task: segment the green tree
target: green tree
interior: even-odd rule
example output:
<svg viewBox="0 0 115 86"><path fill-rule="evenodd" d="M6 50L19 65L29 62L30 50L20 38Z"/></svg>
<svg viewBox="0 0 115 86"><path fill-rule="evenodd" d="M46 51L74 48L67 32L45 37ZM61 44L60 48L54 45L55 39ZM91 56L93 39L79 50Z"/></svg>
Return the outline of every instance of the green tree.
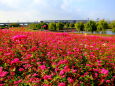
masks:
<svg viewBox="0 0 115 86"><path fill-rule="evenodd" d="M0 25L0 29L9 28L8 25Z"/></svg>
<svg viewBox="0 0 115 86"><path fill-rule="evenodd" d="M59 30L63 30L64 26L64 24L60 22L59 22L57 23L56 24L56 30L58 31Z"/></svg>
<svg viewBox="0 0 115 86"><path fill-rule="evenodd" d="M69 28L69 23L65 23L67 24L64 24L64 28Z"/></svg>
<svg viewBox="0 0 115 86"><path fill-rule="evenodd" d="M111 27L113 32L115 32L115 20L110 23L110 27Z"/></svg>
<svg viewBox="0 0 115 86"><path fill-rule="evenodd" d="M84 26L83 22L77 22L79 23L75 23L75 27L77 31L83 31L84 30Z"/></svg>
<svg viewBox="0 0 115 86"><path fill-rule="evenodd" d="M10 27L19 27L20 25L16 23L12 23L12 24L7 25Z"/></svg>
<svg viewBox="0 0 115 86"><path fill-rule="evenodd" d="M48 24L43 22L40 23L41 27L42 30L47 30L48 28Z"/></svg>
<svg viewBox="0 0 115 86"><path fill-rule="evenodd" d="M47 25L47 23L43 22L39 23L43 26L43 25Z"/></svg>
<svg viewBox="0 0 115 86"><path fill-rule="evenodd" d="M101 31L104 32L107 28L108 30L108 23L104 20L99 20L101 21L97 22L97 31Z"/></svg>
<svg viewBox="0 0 115 86"><path fill-rule="evenodd" d="M69 26L70 28L74 28L74 26L75 28L74 23L70 23Z"/></svg>
<svg viewBox="0 0 115 86"><path fill-rule="evenodd" d="M48 29L54 31L56 30L56 23L51 22L51 23L48 24Z"/></svg>
<svg viewBox="0 0 115 86"><path fill-rule="evenodd" d="M97 26L95 21L89 20L91 21L88 21L85 25L85 31L89 31L93 33L93 32L97 30Z"/></svg>
<svg viewBox="0 0 115 86"><path fill-rule="evenodd" d="M37 23L39 24L35 24L33 23L34 24L29 24L28 27L28 29L36 30L41 29L41 24Z"/></svg>

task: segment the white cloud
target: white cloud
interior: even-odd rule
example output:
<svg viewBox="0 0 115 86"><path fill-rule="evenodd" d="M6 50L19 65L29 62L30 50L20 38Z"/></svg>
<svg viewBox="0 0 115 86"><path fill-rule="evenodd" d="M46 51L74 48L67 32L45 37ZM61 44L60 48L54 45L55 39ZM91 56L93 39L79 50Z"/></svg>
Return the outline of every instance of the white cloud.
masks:
<svg viewBox="0 0 115 86"><path fill-rule="evenodd" d="M69 12L74 11L77 9L77 11L80 11L80 7L79 4L83 3L81 2L91 1L89 0L61 0L63 1L61 5L61 8L66 11L71 11Z"/></svg>
<svg viewBox="0 0 115 86"><path fill-rule="evenodd" d="M11 11L3 12L5 11L0 11L0 22L9 22L7 21L11 22L24 21L22 22L27 21L34 21L38 19L36 14L40 14L39 13L33 10L29 11L25 11L27 12L21 11L22 12L18 11Z"/></svg>
<svg viewBox="0 0 115 86"><path fill-rule="evenodd" d="M13 8L17 8L23 0L0 0L0 3L9 7Z"/></svg>
<svg viewBox="0 0 115 86"><path fill-rule="evenodd" d="M99 10L92 10L97 8L94 8L96 7L90 9L90 4L92 1L95 4L93 1L98 1L96 0L0 0L0 22L7 22L8 20L11 21L15 21L19 20L20 21L30 21L39 20L56 19L87 19L89 17L93 18L98 17L103 17L104 14L106 16L111 14L107 14L107 12L102 12ZM92 7L94 5L92 4L91 4ZM114 17L113 14L112 16Z"/></svg>

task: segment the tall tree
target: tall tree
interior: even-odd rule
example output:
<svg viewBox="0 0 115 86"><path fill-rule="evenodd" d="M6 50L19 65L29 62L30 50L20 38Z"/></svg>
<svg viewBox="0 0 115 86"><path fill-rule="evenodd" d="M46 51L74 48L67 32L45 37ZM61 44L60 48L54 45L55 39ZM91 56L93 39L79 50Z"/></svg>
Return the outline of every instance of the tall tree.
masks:
<svg viewBox="0 0 115 86"><path fill-rule="evenodd" d="M12 23L12 24L7 25L10 27L19 27L20 25L16 23Z"/></svg>
<svg viewBox="0 0 115 86"><path fill-rule="evenodd" d="M110 27L111 27L113 32L115 32L115 20L110 23Z"/></svg>
<svg viewBox="0 0 115 86"><path fill-rule="evenodd" d="M33 23L34 24L29 24L28 27L28 29L36 30L41 29L41 24L37 23L39 24L35 24Z"/></svg>
<svg viewBox="0 0 115 86"><path fill-rule="evenodd" d="M74 28L74 23L70 23L69 26L70 28Z"/></svg>
<svg viewBox="0 0 115 86"><path fill-rule="evenodd" d="M84 30L84 26L83 22L77 22L79 23L75 23L75 27L77 31L83 31Z"/></svg>
<svg viewBox="0 0 115 86"><path fill-rule="evenodd" d="M49 22L48 29L51 30L55 31L56 29L56 23L51 22L50 24Z"/></svg>
<svg viewBox="0 0 115 86"><path fill-rule="evenodd" d="M85 25L85 31L89 31L93 33L93 32L97 30L97 26L95 21L89 20L91 21L88 21Z"/></svg>
<svg viewBox="0 0 115 86"><path fill-rule="evenodd" d="M60 22L59 22L57 23L56 24L56 30L58 31L59 30L63 30L64 26L64 24Z"/></svg>
<svg viewBox="0 0 115 86"><path fill-rule="evenodd" d="M69 23L65 23L67 24L64 24L64 28L69 28Z"/></svg>
<svg viewBox="0 0 115 86"><path fill-rule="evenodd" d="M48 28L48 24L43 22L39 23L41 24L41 29L43 30L47 30Z"/></svg>
<svg viewBox="0 0 115 86"><path fill-rule="evenodd" d="M97 22L97 31L101 31L104 32L107 28L108 30L108 23L104 20L99 20L101 21Z"/></svg>

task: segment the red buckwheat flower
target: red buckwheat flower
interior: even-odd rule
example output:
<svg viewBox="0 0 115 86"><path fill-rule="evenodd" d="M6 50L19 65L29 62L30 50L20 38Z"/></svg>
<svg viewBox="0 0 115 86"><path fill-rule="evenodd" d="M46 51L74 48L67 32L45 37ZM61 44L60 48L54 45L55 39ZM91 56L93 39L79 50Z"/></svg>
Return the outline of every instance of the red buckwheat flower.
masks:
<svg viewBox="0 0 115 86"><path fill-rule="evenodd" d="M3 77L7 75L9 73L4 71L3 70L3 69L4 68L0 67L0 77Z"/></svg>

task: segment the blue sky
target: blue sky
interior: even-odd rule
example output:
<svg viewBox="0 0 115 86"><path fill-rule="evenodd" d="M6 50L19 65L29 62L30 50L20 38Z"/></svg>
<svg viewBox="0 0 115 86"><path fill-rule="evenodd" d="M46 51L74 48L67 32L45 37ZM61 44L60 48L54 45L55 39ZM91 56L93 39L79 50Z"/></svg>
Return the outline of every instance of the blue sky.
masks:
<svg viewBox="0 0 115 86"><path fill-rule="evenodd" d="M65 19L67 20L71 20L76 19L74 20L89 19L87 18L95 20L98 18L101 19L111 20L115 20L115 0L0 0L0 22L13 22L32 21L49 20L61 20Z"/></svg>

